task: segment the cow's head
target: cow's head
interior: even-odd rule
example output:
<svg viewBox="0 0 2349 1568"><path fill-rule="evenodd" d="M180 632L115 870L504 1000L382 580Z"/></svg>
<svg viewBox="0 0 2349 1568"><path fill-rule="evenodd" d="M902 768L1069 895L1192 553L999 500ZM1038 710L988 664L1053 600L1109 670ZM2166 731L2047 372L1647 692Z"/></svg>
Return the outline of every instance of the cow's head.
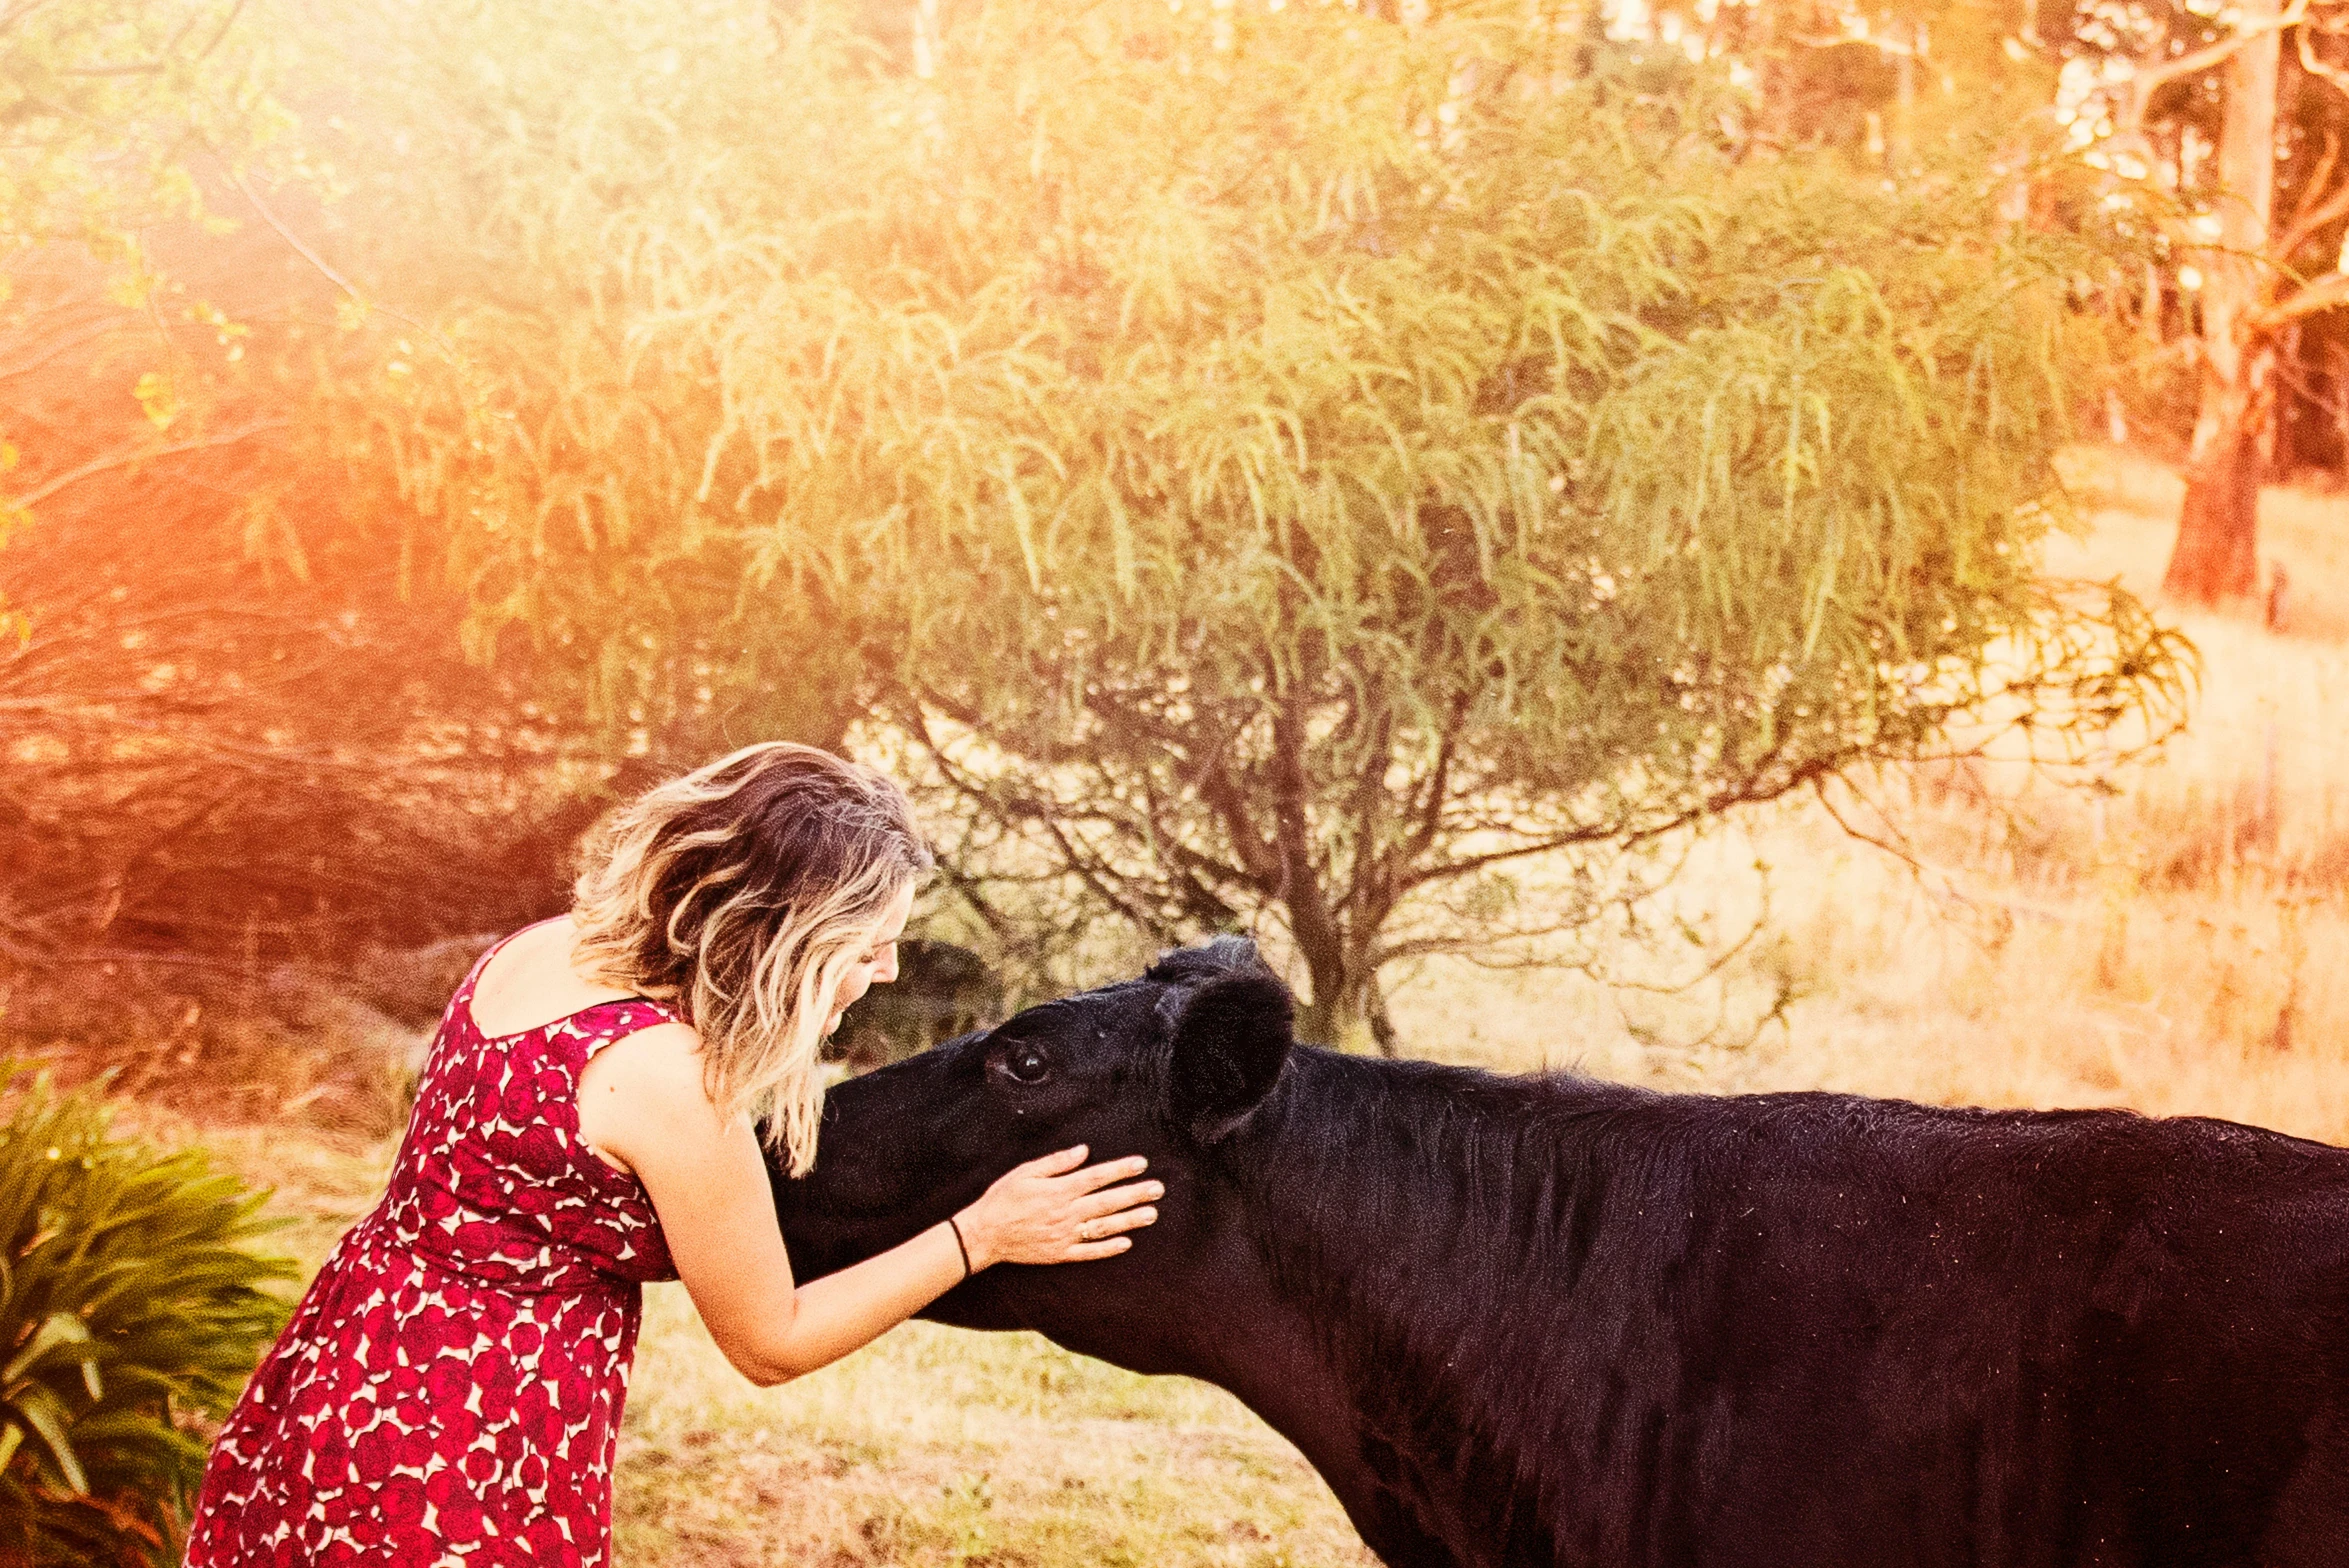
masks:
<svg viewBox="0 0 2349 1568"><path fill-rule="evenodd" d="M1244 939L1224 939L1164 956L1144 976L1031 1008L991 1031L970 1035L837 1087L827 1101L817 1168L803 1180L776 1179L777 1202L794 1262L805 1275L834 1271L910 1238L969 1203L1010 1166L1076 1144L1088 1144L1094 1162L1139 1153L1167 1188L1158 1223L1136 1234L1135 1248L1116 1259L1043 1268L997 1266L952 1292L925 1315L974 1328L1036 1327L1075 1347L1147 1369L1157 1360L1145 1302L1162 1287L1210 1288L1218 1275L1246 1268L1248 1243L1227 1161L1278 1086L1292 1046L1293 1003L1288 990ZM1111 1336L1108 1345L1087 1342L1096 1326Z"/></svg>

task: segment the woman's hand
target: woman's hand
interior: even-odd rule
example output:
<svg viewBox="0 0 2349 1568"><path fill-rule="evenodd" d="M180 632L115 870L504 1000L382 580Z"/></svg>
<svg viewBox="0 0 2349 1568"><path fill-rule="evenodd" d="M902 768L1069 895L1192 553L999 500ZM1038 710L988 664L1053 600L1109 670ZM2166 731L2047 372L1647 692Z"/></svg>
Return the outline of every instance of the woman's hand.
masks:
<svg viewBox="0 0 2349 1568"><path fill-rule="evenodd" d="M998 1262L1041 1264L1094 1260L1117 1255L1131 1247L1129 1232L1154 1223L1158 1212L1150 1205L1165 1192L1160 1182L1129 1182L1147 1167L1144 1158L1132 1157L1081 1168L1088 1149L1082 1144L1017 1166L996 1181L982 1197L955 1216L973 1272Z"/></svg>

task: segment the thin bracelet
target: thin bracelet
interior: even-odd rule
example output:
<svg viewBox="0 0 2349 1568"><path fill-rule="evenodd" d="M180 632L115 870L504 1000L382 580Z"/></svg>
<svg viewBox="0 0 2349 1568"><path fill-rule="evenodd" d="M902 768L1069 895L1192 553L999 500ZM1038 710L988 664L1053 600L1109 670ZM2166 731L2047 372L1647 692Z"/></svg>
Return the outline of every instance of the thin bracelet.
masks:
<svg viewBox="0 0 2349 1568"><path fill-rule="evenodd" d="M955 1217L950 1215L947 1222L954 1236L964 1269L963 1279L967 1280L974 1272L968 1250L958 1223Z"/></svg>

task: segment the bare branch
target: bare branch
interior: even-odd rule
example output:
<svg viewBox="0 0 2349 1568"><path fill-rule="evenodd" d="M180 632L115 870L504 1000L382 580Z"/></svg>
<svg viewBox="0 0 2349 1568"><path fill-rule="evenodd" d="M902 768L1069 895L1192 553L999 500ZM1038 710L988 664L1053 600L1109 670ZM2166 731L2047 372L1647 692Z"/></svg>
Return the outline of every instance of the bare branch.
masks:
<svg viewBox="0 0 2349 1568"><path fill-rule="evenodd" d="M1061 864L1107 905L1135 926L1168 940L1175 935L1153 911L1133 898L1122 877L1072 841L1063 828L1073 815L1046 802L1014 799L968 776L948 755L917 706L908 727L945 778L963 797L996 816L1040 830L1051 842Z"/></svg>
<svg viewBox="0 0 2349 1568"><path fill-rule="evenodd" d="M2304 72L2329 83L2345 94L2349 94L2349 71L2323 62L2315 52L2312 35L2316 29L2303 24L2299 29L2296 42L2299 62Z"/></svg>
<svg viewBox="0 0 2349 1568"><path fill-rule="evenodd" d="M1274 850L1264 842L1249 813L1245 796L1222 762L1223 750L1220 746L1195 781L1202 798L1224 822L1225 832L1246 869L1246 882L1269 895L1280 886L1281 868Z"/></svg>
<svg viewBox="0 0 2349 1568"><path fill-rule="evenodd" d="M1767 802L1797 791L1816 779L1835 774L1861 754L1859 748L1844 748L1812 758L1775 777L1769 775L1776 753L1762 757L1746 778L1645 826L1600 825L1580 827L1530 840L1517 845L1427 867L1404 880L1406 890L1562 848L1595 843L1613 843L1627 848L1655 841L1739 805Z"/></svg>
<svg viewBox="0 0 2349 1568"><path fill-rule="evenodd" d="M1403 858L1407 863L1424 855L1432 846L1439 830L1461 728L1469 707L1469 696L1464 692L1455 695L1440 742L1437 759L1428 779L1424 796L1415 809L1419 821L1404 850Z"/></svg>
<svg viewBox="0 0 2349 1568"><path fill-rule="evenodd" d="M229 180L270 228L292 249L318 273L356 303L364 307L373 308L373 304L354 283L335 269L283 222L255 190L241 171L232 169L227 172Z"/></svg>
<svg viewBox="0 0 2349 1568"><path fill-rule="evenodd" d="M196 58L200 60L208 58L225 39L248 4L248 0L234 0L213 35L197 53ZM192 16L174 39L171 47L176 49L178 43L194 25L195 20Z"/></svg>
<svg viewBox="0 0 2349 1568"><path fill-rule="evenodd" d="M2339 139L2335 131L2328 126L2324 133L2324 145L2316 166L2303 184L2287 226L2287 232L2297 229L2307 214L2325 191L2338 159Z"/></svg>
<svg viewBox="0 0 2349 1568"><path fill-rule="evenodd" d="M1611 989L1663 996L1681 995L1717 975L1752 945L1753 941L1767 928L1770 916L1769 884L1764 880L1758 908L1743 932L1736 941L1720 952L1695 974L1682 980L1666 983L1646 982L1608 976L1603 980Z"/></svg>
<svg viewBox="0 0 2349 1568"><path fill-rule="evenodd" d="M62 354L99 340L116 330L120 323L112 316L92 316L96 324L85 331L63 335L42 346L26 358L0 365L0 380L13 379L38 370Z"/></svg>
<svg viewBox="0 0 2349 1568"><path fill-rule="evenodd" d="M2130 80L2125 128L2128 132L2140 130L2152 97L2167 84L2222 64L2256 37L2299 25L2307 13L2309 0L2294 0L2277 16L2243 28L2211 45L2152 65L2140 65Z"/></svg>
<svg viewBox="0 0 2349 1568"><path fill-rule="evenodd" d="M355 303L368 310L379 311L429 337L446 353L455 358L454 348L437 329L367 296L349 279L336 270L279 218L240 171L232 168L227 170L229 180L270 228L311 267Z"/></svg>
<svg viewBox="0 0 2349 1568"><path fill-rule="evenodd" d="M150 460L192 452L227 447L268 432L288 428L288 420L276 419L254 422L214 437L175 444L121 449L100 456L9 499L13 506L29 509L44 502L73 485L102 473L122 469Z"/></svg>
<svg viewBox="0 0 2349 1568"><path fill-rule="evenodd" d="M1903 863L1913 872L1921 876L1927 868L1922 861L1904 841L1876 836L1851 823L1835 805L1828 791L1828 779L1813 780L1813 794L1829 817L1846 836L1875 848Z"/></svg>
<svg viewBox="0 0 2349 1568"><path fill-rule="evenodd" d="M2319 196L2337 161L2339 138L2333 130L2325 131L2325 148L2284 233L2271 248L2278 265L2288 265L2291 257L2309 238L2349 211L2349 177L2345 177L2329 193Z"/></svg>
<svg viewBox="0 0 2349 1568"><path fill-rule="evenodd" d="M2254 319L2261 330L2272 331L2290 322L2349 302L2349 276L2337 272L2326 276L2307 286L2291 297L2262 309Z"/></svg>

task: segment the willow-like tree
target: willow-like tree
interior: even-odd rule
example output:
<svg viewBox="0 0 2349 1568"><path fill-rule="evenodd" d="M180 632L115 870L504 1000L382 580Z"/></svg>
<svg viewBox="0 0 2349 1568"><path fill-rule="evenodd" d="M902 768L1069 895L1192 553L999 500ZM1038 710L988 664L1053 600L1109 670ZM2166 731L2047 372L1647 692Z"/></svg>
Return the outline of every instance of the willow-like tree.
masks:
<svg viewBox="0 0 2349 1568"><path fill-rule="evenodd" d="M0 0L0 535L29 520L0 554L0 974L20 1033L84 1031L95 961L140 966L114 987L157 1033L271 1004L260 975L283 963L365 984L367 951L520 923L559 905L572 840L595 802L550 798L598 765L576 730L548 723L527 670L482 671L459 658L450 596L399 591L400 496L347 424L317 419L322 399L364 398L396 420L398 342L420 331L352 296L313 251L320 191L336 184L277 95L319 91L322 40L310 39L291 80L277 70L296 40L267 0ZM326 138L336 106L311 99L311 129ZM109 1010L115 1038L142 1030Z"/></svg>
<svg viewBox="0 0 2349 1568"><path fill-rule="evenodd" d="M33 520L40 504L94 473L118 470L152 456L176 406L168 365L153 362L133 368L91 349L148 312L181 314L150 243L156 230L206 217L197 164L247 158L283 125L267 89L266 53L240 0L64 0L0 5L0 543ZM16 390L61 364L87 368L108 406L59 423L30 411Z"/></svg>
<svg viewBox="0 0 2349 1568"><path fill-rule="evenodd" d="M1082 10L1010 0L920 10L910 45L882 51L831 12L705 1L544 12L467 113L416 112L404 224L366 264L401 278L495 278L424 302L449 351L423 355L394 457L492 628L601 649L622 703L640 664L686 651L746 735L828 680L888 726L953 810L958 876L983 908L1001 879L1052 875L1153 936L1270 927L1294 944L1319 1035L1387 1038L1376 978L1395 959L1534 934L1585 913L1517 897L1512 869L1546 852L1606 857L1852 770L1969 745L2000 726L2085 745L2175 696L2175 648L2122 593L2048 584L2037 567L2084 319L2067 309L2068 243L2001 222L1994 189L1955 174L1885 188L1833 159L1731 155L1708 83L1679 56L1610 64L1578 9L1459 5L1413 28L1333 5L1108 0ZM417 204L418 170L462 153L468 178ZM379 59L486 58L457 32Z"/></svg>

